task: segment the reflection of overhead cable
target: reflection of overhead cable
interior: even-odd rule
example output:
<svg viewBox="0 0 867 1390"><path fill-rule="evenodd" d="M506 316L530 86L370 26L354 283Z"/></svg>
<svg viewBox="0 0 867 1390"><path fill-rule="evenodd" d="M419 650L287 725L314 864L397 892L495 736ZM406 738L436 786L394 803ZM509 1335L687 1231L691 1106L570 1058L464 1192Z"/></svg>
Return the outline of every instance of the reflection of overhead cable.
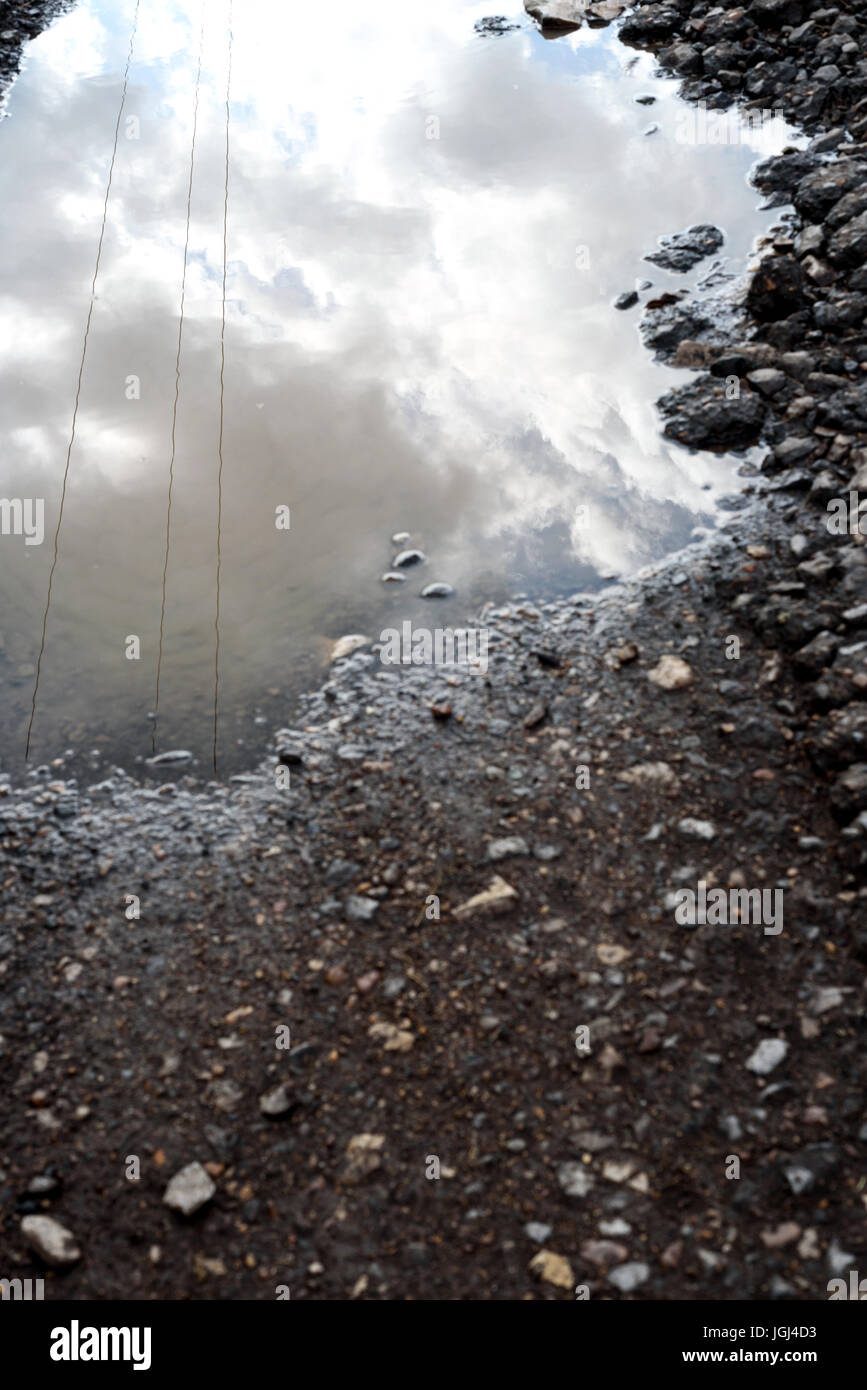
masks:
<svg viewBox="0 0 867 1390"><path fill-rule="evenodd" d="M167 502L164 561L162 580L162 591L152 735L152 753L156 754L157 729L166 605L167 579L170 550L171 518L176 450L176 428L180 387L180 366L183 336L186 283L190 234L191 202L194 170L204 31L204 7L203 3L199 43L187 195L185 236L175 368L175 388L171 428L171 445Z"/></svg>
<svg viewBox="0 0 867 1390"><path fill-rule="evenodd" d="M57 524L55 532L53 558L49 576L31 709L26 739L25 760L29 758L32 735L36 712L42 661L45 649L48 618L50 609L54 576L58 561L60 537L77 420L85 362L93 313L114 170L118 146L119 132L127 95L128 79L137 29L140 0L136 0L122 87L121 98L114 132L112 152L106 186L100 233L91 286L90 300L84 333L69 440L66 457Z"/></svg>
<svg viewBox="0 0 867 1390"><path fill-rule="evenodd" d="M217 772L218 713L220 640L221 525L222 510L225 338L227 259L227 230L229 170L230 99L233 37L232 30L232 0L228 2L228 59L225 107L225 168L223 226L223 245L220 382L217 497L216 566L215 661L214 701L213 718L213 764L215 776Z"/></svg>

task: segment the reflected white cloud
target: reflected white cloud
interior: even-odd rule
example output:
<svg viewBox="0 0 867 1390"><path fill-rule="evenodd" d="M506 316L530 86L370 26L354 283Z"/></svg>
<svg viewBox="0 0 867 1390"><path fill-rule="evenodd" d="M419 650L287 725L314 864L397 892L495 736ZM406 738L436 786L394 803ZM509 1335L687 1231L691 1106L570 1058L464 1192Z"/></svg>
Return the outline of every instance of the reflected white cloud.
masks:
<svg viewBox="0 0 867 1390"><path fill-rule="evenodd" d="M227 642L231 692L242 709L261 686L280 684L273 663L354 613L376 624L386 602L378 587L392 529L416 528L440 576L457 584L464 604L512 587L574 588L597 572L628 572L680 543L731 482L731 462L672 449L661 438L653 400L678 377L650 360L613 298L647 270L658 284L681 283L641 261L660 236L704 219L721 224L735 269L769 220L744 180L752 157L747 146L710 150L677 144L675 84L652 79L649 59L623 75L624 54L611 31L587 31L547 44L527 28L494 40L472 34L489 5L450 0L428 7L387 0L368 10L337 0L328 9L251 0L234 5L227 343ZM65 587L49 635L46 699L71 702L86 723L88 684L72 688L57 652L85 647L122 705L147 708L146 682L121 694L112 645L116 628L152 635L158 597L200 5L151 0L142 5L126 111L140 121L139 138L120 141L86 371L59 575ZM49 499L59 495L89 285L133 4L88 0L33 44L4 125L0 222L7 250L0 287L0 414L8 443L1 487L9 494L38 479ZM194 709L210 642L226 67L226 4L207 0L187 286L177 468L176 571L170 574L168 671L179 675L179 714ZM21 599L20 655L31 655L46 578L40 562L11 579ZM275 552L269 528L275 502L293 505L292 549ZM633 98L653 80L659 134L645 139L647 112ZM131 407L122 386L130 372L142 379L141 400ZM590 506L591 527L576 525L577 507ZM22 559L0 553L3 573Z"/></svg>

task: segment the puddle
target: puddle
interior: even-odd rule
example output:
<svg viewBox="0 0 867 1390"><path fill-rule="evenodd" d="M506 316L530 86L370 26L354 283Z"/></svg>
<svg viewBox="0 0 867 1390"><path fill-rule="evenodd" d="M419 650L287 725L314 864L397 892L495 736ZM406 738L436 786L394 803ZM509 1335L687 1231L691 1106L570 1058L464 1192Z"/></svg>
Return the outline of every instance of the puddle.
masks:
<svg viewBox="0 0 867 1390"><path fill-rule="evenodd" d="M785 127L757 134L753 146L686 143L675 82L654 78L652 60L621 47L612 28L544 41L521 10L507 12L521 27L497 37L473 32L487 6L450 0L431 6L334 0L325 12L245 0L233 9L221 537L219 740L221 776L249 765L287 714L288 697L317 679L329 638L417 621L455 624L482 604L524 589L538 598L592 587L658 559L713 519L715 498L734 488L734 460L684 452L662 440L654 399L687 374L654 363L637 336L638 308L619 313L611 303L645 276L657 291L699 282L710 262L677 276L641 261L660 236L706 221L725 230L724 270L740 272L757 237L779 218L745 182L752 162L784 144ZM178 327L201 7L141 0L87 348L33 727L31 766L74 750L83 780L113 761L131 769L150 755L161 612ZM134 5L90 0L32 43L0 128L0 412L0 497L45 499L43 543L0 535L0 730L6 771L22 768L84 332ZM208 776L213 736L227 5L205 3L160 678L159 749L190 748ZM400 530L429 557L401 586L383 586ZM420 587L438 579L456 586L454 599L421 601ZM129 637L139 637L141 659L126 659ZM290 529L275 526L279 507L290 508Z"/></svg>

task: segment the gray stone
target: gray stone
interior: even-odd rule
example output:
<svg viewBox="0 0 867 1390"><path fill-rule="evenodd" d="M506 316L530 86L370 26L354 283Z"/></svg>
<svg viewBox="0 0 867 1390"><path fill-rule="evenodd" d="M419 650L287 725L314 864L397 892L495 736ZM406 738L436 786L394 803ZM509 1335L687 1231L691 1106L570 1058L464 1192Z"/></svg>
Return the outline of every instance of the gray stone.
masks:
<svg viewBox="0 0 867 1390"><path fill-rule="evenodd" d="M785 373L774 368L758 368L749 373L747 379L763 396L770 397L775 395L787 385L787 379Z"/></svg>
<svg viewBox="0 0 867 1390"><path fill-rule="evenodd" d="M852 266L861 265L867 258L867 209L841 226L832 236L828 246L828 258L837 266Z"/></svg>

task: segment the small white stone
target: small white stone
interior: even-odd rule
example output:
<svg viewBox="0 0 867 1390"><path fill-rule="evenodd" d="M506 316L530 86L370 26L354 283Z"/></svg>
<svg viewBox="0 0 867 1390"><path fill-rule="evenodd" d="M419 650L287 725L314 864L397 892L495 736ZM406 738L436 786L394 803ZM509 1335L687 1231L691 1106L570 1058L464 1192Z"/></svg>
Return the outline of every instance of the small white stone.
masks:
<svg viewBox="0 0 867 1390"><path fill-rule="evenodd" d="M633 1291L648 1279L650 1272L649 1266L641 1262L630 1262L613 1268L608 1275L608 1280L623 1293L628 1293Z"/></svg>
<svg viewBox="0 0 867 1390"><path fill-rule="evenodd" d="M23 1218L21 1225L21 1233L30 1248L50 1267L58 1269L68 1268L80 1260L81 1254L70 1231L53 1218L45 1215L30 1215Z"/></svg>
<svg viewBox="0 0 867 1390"><path fill-rule="evenodd" d="M678 830L685 836L709 841L715 838L715 828L711 822L699 820L694 818L684 818L678 824Z"/></svg>
<svg viewBox="0 0 867 1390"><path fill-rule="evenodd" d="M169 1183L163 1197L164 1203L186 1217L195 1213L211 1199L216 1191L216 1185L199 1161L193 1161L177 1172Z"/></svg>
<svg viewBox="0 0 867 1390"><path fill-rule="evenodd" d="M762 1040L746 1063L747 1068L758 1075L767 1075L784 1059L788 1050L788 1043L783 1039L774 1037Z"/></svg>

